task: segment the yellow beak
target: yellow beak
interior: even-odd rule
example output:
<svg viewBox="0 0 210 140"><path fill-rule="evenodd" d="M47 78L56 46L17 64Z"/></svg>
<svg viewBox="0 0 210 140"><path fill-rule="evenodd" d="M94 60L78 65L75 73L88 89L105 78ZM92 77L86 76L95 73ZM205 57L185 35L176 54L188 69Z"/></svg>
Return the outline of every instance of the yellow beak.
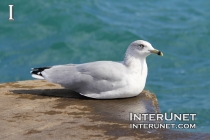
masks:
<svg viewBox="0 0 210 140"><path fill-rule="evenodd" d="M163 56L163 53L161 51L154 49L155 50L150 50L150 52L158 55Z"/></svg>

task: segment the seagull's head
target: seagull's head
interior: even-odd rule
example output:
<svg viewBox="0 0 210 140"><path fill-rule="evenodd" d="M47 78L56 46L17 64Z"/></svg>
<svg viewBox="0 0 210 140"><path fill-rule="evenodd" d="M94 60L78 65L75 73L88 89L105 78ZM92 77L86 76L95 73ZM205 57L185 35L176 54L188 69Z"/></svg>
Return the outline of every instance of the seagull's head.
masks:
<svg viewBox="0 0 210 140"><path fill-rule="evenodd" d="M150 43L146 41L142 40L139 40L132 42L129 46L126 53L128 53L133 56L136 57L146 57L151 54L154 53L152 54L156 54L162 56L163 56L163 53L161 51L154 49Z"/></svg>

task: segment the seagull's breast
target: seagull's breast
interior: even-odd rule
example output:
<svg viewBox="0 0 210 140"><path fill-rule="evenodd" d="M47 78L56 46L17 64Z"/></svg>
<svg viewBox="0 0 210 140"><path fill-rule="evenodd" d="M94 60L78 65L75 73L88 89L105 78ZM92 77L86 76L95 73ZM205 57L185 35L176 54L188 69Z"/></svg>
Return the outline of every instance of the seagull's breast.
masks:
<svg viewBox="0 0 210 140"><path fill-rule="evenodd" d="M131 92L138 94L144 89L146 81L146 76L142 75L139 73L134 73L132 74L131 74L128 80L129 81L128 83L130 84L128 84L130 91Z"/></svg>
<svg viewBox="0 0 210 140"><path fill-rule="evenodd" d="M147 74L148 70L147 66L146 61L142 61L139 65L139 63L135 65L134 64L132 68L131 66L128 70L129 70L128 83L129 83L128 85L131 92L138 94L144 89L146 82Z"/></svg>

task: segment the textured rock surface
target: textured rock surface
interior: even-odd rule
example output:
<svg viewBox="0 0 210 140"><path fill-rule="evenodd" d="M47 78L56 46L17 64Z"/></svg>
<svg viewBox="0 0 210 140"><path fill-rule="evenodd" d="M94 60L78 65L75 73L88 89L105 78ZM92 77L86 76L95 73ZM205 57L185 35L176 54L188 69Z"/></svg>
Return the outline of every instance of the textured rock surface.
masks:
<svg viewBox="0 0 210 140"><path fill-rule="evenodd" d="M63 88L58 85L41 80L32 80L30 81L23 81L11 83L0 84L0 135L0 139L75 139L117 139L121 140L126 139L157 139L155 140L164 139L210 139L210 134L191 133L167 130L151 130L133 129L129 128L129 112L138 113L156 113L160 112L157 99L155 95L147 91L143 91L139 96L133 98L108 100L96 100L84 97L79 94Z"/></svg>

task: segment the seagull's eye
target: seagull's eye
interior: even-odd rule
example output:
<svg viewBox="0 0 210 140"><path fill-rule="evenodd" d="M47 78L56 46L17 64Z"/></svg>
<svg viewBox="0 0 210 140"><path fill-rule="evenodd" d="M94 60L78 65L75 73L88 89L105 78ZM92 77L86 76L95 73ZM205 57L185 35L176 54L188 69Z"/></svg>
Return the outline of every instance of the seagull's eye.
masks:
<svg viewBox="0 0 210 140"><path fill-rule="evenodd" d="M142 50L145 46L142 44L139 45Z"/></svg>

